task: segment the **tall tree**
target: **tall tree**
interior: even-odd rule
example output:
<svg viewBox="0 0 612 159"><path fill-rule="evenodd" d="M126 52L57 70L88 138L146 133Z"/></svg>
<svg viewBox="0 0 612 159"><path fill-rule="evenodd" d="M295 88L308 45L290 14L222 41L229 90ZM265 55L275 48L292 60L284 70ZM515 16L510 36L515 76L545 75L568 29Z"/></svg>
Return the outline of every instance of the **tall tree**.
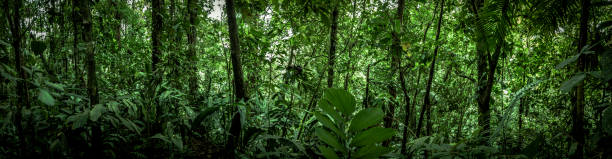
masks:
<svg viewBox="0 0 612 159"><path fill-rule="evenodd" d="M334 77L334 68L336 52L337 29L338 13L338 2L335 2L332 13L331 29L330 36L330 47L328 55L328 75L327 80L328 88L332 88L333 87Z"/></svg>
<svg viewBox="0 0 612 159"><path fill-rule="evenodd" d="M238 27L237 25L234 4L234 0L225 0L228 27L230 42L230 49L231 53L232 69L234 81L234 88L236 99L236 101L247 101L248 97L246 96L244 79L243 78L242 66L240 56L241 56L240 41L238 35ZM240 115L237 112L233 115L231 123L230 132L226 146L226 152L229 158L234 158L234 153L237 148L241 131Z"/></svg>
<svg viewBox="0 0 612 159"><path fill-rule="evenodd" d="M430 119L432 118L431 113L431 102L430 97L431 87L434 79L435 71L435 66L438 52L439 48L439 41L440 31L442 23L444 7L444 0L442 0L440 6L440 11L437 24L437 28L435 40L435 48L433 54L432 61L430 65L429 76L426 86L425 90L423 108L425 108L428 110L425 112L421 111L421 113L426 113L427 117L427 122L426 133L427 135L431 135L432 120ZM418 129L421 127L417 128Z"/></svg>
<svg viewBox="0 0 612 159"><path fill-rule="evenodd" d="M570 158L579 159L584 158L584 146L585 142L584 135L584 117L585 95L584 81L581 80L576 87L575 94L574 98L575 104L572 108L571 112L572 120L572 124L571 135L577 143L576 152ZM578 49L576 50L580 53L583 48L587 45L588 35L588 25L589 18L590 0L581 0L580 28L579 37ZM578 60L577 67L577 72L585 72L586 70L587 59L586 56L580 56Z"/></svg>
<svg viewBox="0 0 612 159"><path fill-rule="evenodd" d="M197 92L198 87L197 82L198 82L197 65L196 47L197 37L197 31L196 27L198 22L198 12L199 8L197 4L198 4L198 0L188 0L187 5L189 16L189 30L187 36L189 46L188 49L189 70L191 73L189 76L190 80L189 81L189 92L193 99L195 99Z"/></svg>
<svg viewBox="0 0 612 159"><path fill-rule="evenodd" d="M151 70L154 72L158 72L158 66L157 66L160 60L159 58L161 55L161 35L163 23L162 14L162 9L163 9L161 0L152 0L152 26L153 24L152 33L152 59Z"/></svg>
<svg viewBox="0 0 612 159"><path fill-rule="evenodd" d="M15 116L15 122L17 133L20 137L19 138L19 144L21 149L18 153L23 156L24 155L28 155L26 149L23 149L26 147L25 136L22 125L22 113L20 113L24 108L30 108L30 103L28 93L28 86L26 85L26 81L27 77L24 70L22 68L24 59L23 59L21 47L22 43L21 15L21 10L23 1L21 0L12 1L12 3L9 2L9 0L4 0L5 11L5 16L8 20L11 34L11 47L13 48L15 63L15 69L18 75L21 80L18 80L16 86L18 98L16 111L18 112ZM12 10L11 8L9 4L12 4Z"/></svg>
<svg viewBox="0 0 612 159"><path fill-rule="evenodd" d="M90 100L89 105L92 108L99 103L99 97L97 87L97 82L96 69L94 47L93 35L92 28L93 23L91 13L91 1L78 1L74 6L79 8L79 12L80 20L79 24L82 28L81 35L82 42L86 45L84 51L87 56L86 60L87 72L87 92L89 100ZM100 135L102 134L99 126L93 126L92 131L92 141L91 154L96 154L93 156L99 157L103 157L102 148L102 139Z"/></svg>

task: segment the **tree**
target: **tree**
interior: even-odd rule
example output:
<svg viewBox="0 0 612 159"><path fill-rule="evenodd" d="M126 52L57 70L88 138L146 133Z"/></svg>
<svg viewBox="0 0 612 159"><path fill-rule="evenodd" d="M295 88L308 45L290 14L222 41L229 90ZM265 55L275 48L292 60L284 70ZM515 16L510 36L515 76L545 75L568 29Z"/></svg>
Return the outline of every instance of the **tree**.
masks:
<svg viewBox="0 0 612 159"><path fill-rule="evenodd" d="M425 91L424 102L419 120L419 126L417 126L417 136L419 136L421 127L422 125L423 118L423 114L426 114L428 119L427 121L426 134L430 136L431 127L432 123L431 118L431 105L430 96L431 88L435 73L435 65L439 47L439 39L440 31L442 23L444 7L444 0L440 1L440 10L438 18L436 35L435 39L436 45L435 43L435 48L432 57L432 61L430 65L430 69L428 75L429 77L427 81Z"/></svg>
<svg viewBox="0 0 612 159"><path fill-rule="evenodd" d="M80 1L75 4L79 9L79 14L82 18L80 24L82 27L81 38L85 46L85 53L87 56L86 62L87 68L87 93L90 101L89 104L90 108L92 108L99 103L99 99L97 81L96 68L94 48L94 42L92 36L92 28L93 22L91 16L91 1ZM99 126L94 126L92 133L92 154L96 154L97 157L103 157L102 146L102 139L100 135L102 135L101 131Z"/></svg>
<svg viewBox="0 0 612 159"><path fill-rule="evenodd" d="M336 46L338 18L338 2L335 2L334 6L333 6L331 23L330 40L330 47L328 55L328 71L327 84L328 88L332 88L333 87L334 77L334 66L336 58Z"/></svg>
<svg viewBox="0 0 612 159"><path fill-rule="evenodd" d="M571 111L572 123L571 136L577 143L576 152L570 157L578 159L584 158L584 146L585 142L584 135L584 117L585 95L584 81L581 80L577 85L575 89L575 97L574 95L575 106L574 104ZM580 53L584 48L587 44L588 36L588 26L589 18L590 0L581 0L580 29L579 36L579 40L577 52ZM578 60L577 67L577 72L586 72L586 65L587 61L586 56L580 56Z"/></svg>
<svg viewBox="0 0 612 159"><path fill-rule="evenodd" d="M245 91L243 77L242 66L240 56L241 58L240 40L238 37L238 29L235 12L233 0L226 0L225 6L226 6L227 19L230 42L231 57L232 65L232 69L234 81L234 89L237 102L244 101L249 101ZM241 132L240 115L237 110L233 115L231 123L230 132L226 146L226 152L229 158L234 158L234 152L237 148L239 140L238 140Z"/></svg>
<svg viewBox="0 0 612 159"><path fill-rule="evenodd" d="M4 11L5 15L8 19L11 35L11 46L13 49L15 61L15 68L19 77L21 80L17 81L16 87L18 99L16 106L17 106L16 113L15 119L16 123L17 133L20 137L19 143L21 148L25 148L26 144L24 131L22 125L22 112L24 108L30 108L30 105L28 93L28 87L26 83L27 77L24 70L22 62L24 61L21 48L22 42L21 15L20 15L23 1L19 0L14 1L11 3L9 3L9 0L5 0L4 3L5 9ZM26 156L30 155L26 149L22 149L18 152L22 155ZM13 4L10 8L9 4Z"/></svg>
<svg viewBox="0 0 612 159"><path fill-rule="evenodd" d="M190 67L189 71L191 72L190 76L189 85L189 92L194 100L196 96L198 87L198 80L199 80L197 72L197 61L196 50L197 34L197 30L196 26L198 22L198 0L188 0L187 5L189 16L189 31L187 35L189 45L188 52L189 67Z"/></svg>

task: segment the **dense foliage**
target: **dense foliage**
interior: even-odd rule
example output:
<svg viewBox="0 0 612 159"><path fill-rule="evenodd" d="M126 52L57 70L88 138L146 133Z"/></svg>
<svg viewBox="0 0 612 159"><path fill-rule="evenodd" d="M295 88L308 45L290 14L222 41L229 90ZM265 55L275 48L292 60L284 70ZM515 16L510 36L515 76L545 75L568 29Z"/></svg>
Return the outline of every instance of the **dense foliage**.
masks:
<svg viewBox="0 0 612 159"><path fill-rule="evenodd" d="M612 3L608 0L373 0L17 0L1 0L0 33L0 158L610 158L612 153Z"/></svg>

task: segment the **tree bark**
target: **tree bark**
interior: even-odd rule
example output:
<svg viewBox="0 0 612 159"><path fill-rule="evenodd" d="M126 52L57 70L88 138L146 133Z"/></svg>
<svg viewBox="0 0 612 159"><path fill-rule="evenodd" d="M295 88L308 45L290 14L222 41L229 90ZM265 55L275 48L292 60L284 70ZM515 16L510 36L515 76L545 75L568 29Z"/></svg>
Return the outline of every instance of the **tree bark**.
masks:
<svg viewBox="0 0 612 159"><path fill-rule="evenodd" d="M85 53L87 56L86 62L87 68L87 91L90 102L89 104L90 108L92 108L99 103L99 97L97 87L97 81L95 60L94 45L92 29L93 22L91 17L91 6L90 1L79 1L76 6L79 8L79 13L82 21L80 23L82 27L81 37L86 46L85 47ZM102 150L102 144L101 131L99 126L93 126L92 131L92 142L91 153L96 156L101 158L103 155Z"/></svg>
<svg viewBox="0 0 612 159"><path fill-rule="evenodd" d="M584 154L583 149L585 143L584 130L584 117L585 95L584 81L580 81L576 87L574 99L575 100L575 104L571 110L572 122L571 136L577 143L577 147L576 151L573 156L569 158L580 159L584 158ZM579 36L578 51L579 53L586 44L587 46L588 34L588 24L589 18L590 0L582 0L581 3L580 31ZM577 72L585 72L587 60L585 56L580 56L578 60L577 67Z"/></svg>
<svg viewBox="0 0 612 159"><path fill-rule="evenodd" d="M338 8L337 4L333 7L332 16L331 28L330 37L330 47L328 57L328 75L327 80L328 88L332 88L333 87L334 77L334 70L336 46L337 32L337 26L338 12Z"/></svg>
<svg viewBox="0 0 612 159"><path fill-rule="evenodd" d="M189 88L190 96L192 97L192 101L194 101L196 97L198 86L198 82L199 80L197 70L197 61L196 50L197 32L196 28L198 20L198 0L188 0L187 5L188 10L189 14L189 31L187 37L189 45L188 52L189 65L191 74L189 76L190 80L189 81Z"/></svg>
<svg viewBox="0 0 612 159"><path fill-rule="evenodd" d="M238 27L236 21L235 11L234 6L234 0L225 0L226 7L227 19L229 34L231 51L232 69L233 73L236 99L236 101L243 101L247 102L248 98L245 91L244 85L242 68L240 56L241 52L240 48L240 44L238 36ZM241 131L240 116L237 110L236 113L233 115L230 130L230 134L228 140L226 144L226 152L229 158L234 158L235 156L234 152L237 148L239 140L239 136Z"/></svg>
<svg viewBox="0 0 612 159"><path fill-rule="evenodd" d="M439 47L438 43L441 26L441 24L443 16L444 0L442 0L440 6L440 10L438 20L436 36L435 40L436 44L436 46L434 50L433 57L431 64L430 63L429 77L427 81L424 98L424 102L423 106L421 110L421 114L419 120L419 124L417 127L417 133L416 131L417 136L420 136L420 130L422 126L423 116L423 114L427 113L428 123L426 134L430 136L431 118L431 109L430 96L431 86L433 82L434 75L435 69L435 64Z"/></svg>
<svg viewBox="0 0 612 159"><path fill-rule="evenodd" d="M29 108L30 104L28 94L28 88L26 82L27 77L24 70L22 68L24 59L23 59L21 47L22 43L21 20L20 10L23 4L22 0L17 0L12 3L12 15L10 12L9 0L4 0L5 10L5 14L8 19L10 29L12 38L11 39L11 45L13 49L15 61L15 69L18 75L21 80L18 80L16 86L18 98L16 115L15 116L15 123L19 137L20 147L21 149L18 153L23 156L28 156L26 148L26 142L25 140L26 136L24 133L22 125L22 112L24 108Z"/></svg>

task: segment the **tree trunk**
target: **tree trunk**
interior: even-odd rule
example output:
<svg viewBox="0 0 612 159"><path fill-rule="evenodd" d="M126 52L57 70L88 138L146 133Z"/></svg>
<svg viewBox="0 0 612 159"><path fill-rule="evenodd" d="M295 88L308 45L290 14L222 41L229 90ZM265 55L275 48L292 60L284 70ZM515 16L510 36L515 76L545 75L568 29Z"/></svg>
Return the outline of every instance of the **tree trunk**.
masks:
<svg viewBox="0 0 612 159"><path fill-rule="evenodd" d="M334 77L334 70L336 46L337 28L338 11L338 7L337 5L333 7L332 16L331 28L330 37L330 48L328 56L328 75L327 80L328 88L332 88L333 87Z"/></svg>
<svg viewBox="0 0 612 159"><path fill-rule="evenodd" d="M373 64L369 64L367 67L366 76L366 80L365 95L363 100L363 104L364 108L368 108L369 106L369 95L370 97L369 93L370 77L369 78L370 74L370 69L372 65Z"/></svg>
<svg viewBox="0 0 612 159"><path fill-rule="evenodd" d="M196 99L197 95L198 84L197 84L199 80L197 70L197 61L196 50L197 32L196 28L198 20L198 9L197 5L199 0L188 0L187 5L188 10L189 14L189 31L187 35L188 43L189 43L188 54L189 65L191 74L189 76L190 80L189 81L189 91L193 101Z"/></svg>
<svg viewBox="0 0 612 159"><path fill-rule="evenodd" d="M27 78L25 72L22 68L24 59L23 59L21 47L22 42L21 21L20 11L22 4L22 0L17 0L12 3L12 13L10 15L9 0L4 0L5 8L5 16L10 20L8 20L12 38L11 39L11 45L13 49L15 61L15 69L18 75L22 80L18 80L16 86L18 98L16 115L15 116L15 123L19 137L20 146L21 150L19 152L21 156L28 156L26 148L26 136L24 133L22 125L22 111L25 107L26 109L30 107L30 104L28 94L28 88L26 82Z"/></svg>
<svg viewBox="0 0 612 159"><path fill-rule="evenodd" d="M240 56L241 53L239 40L238 35L238 27L236 21L235 11L234 6L234 0L226 0L226 6L227 20L230 40L231 54L232 66L234 81L236 101L246 101L249 99L246 96L244 85L242 68ZM233 115L230 130L230 134L228 140L226 144L226 151L228 159L236 157L234 153L237 148L239 140L239 136L241 131L240 116L237 110L236 113Z"/></svg>
<svg viewBox="0 0 612 159"><path fill-rule="evenodd" d="M576 151L570 158L579 159L583 158L583 148L585 143L584 130L584 114L585 98L585 94L584 81L580 81L576 87L575 96L575 104L572 109L571 113L572 119L572 124L571 135L573 139L577 142L577 146ZM579 36L578 51L579 53L586 44L587 46L588 34L588 24L589 18L590 0L582 0L581 3L580 31ZM580 56L578 60L577 67L577 72L586 72L586 65L587 61L585 56Z"/></svg>
<svg viewBox="0 0 612 159"><path fill-rule="evenodd" d="M92 29L91 6L90 1L78 1L75 6L79 8L79 15L81 19L80 25L82 26L81 38L85 46L84 52L87 56L86 60L87 70L87 93L90 101L89 105L91 109L92 108L99 103L99 97L97 89L97 81L95 61L94 46L93 36ZM99 126L94 125L92 129L92 145L90 154L94 155L98 157L103 157L102 148L102 144L101 131Z"/></svg>
<svg viewBox="0 0 612 159"><path fill-rule="evenodd" d="M75 8L74 6L75 6L79 3L78 0L73 0L72 3L73 7L72 8L72 12L73 32L73 64L73 68L75 79L76 80L80 88L81 87L83 86L83 82L81 72L79 65L80 61L80 51L78 47L79 41L79 25L81 22L80 18L81 18L78 12Z"/></svg>
<svg viewBox="0 0 612 159"><path fill-rule="evenodd" d="M437 29L435 43L436 41L436 46L434 50L433 57L431 64L430 63L429 77L426 85L424 98L424 102L423 106L421 110L421 114L419 120L419 124L417 127L417 136L420 136L420 130L422 126L423 116L424 113L427 113L428 123L426 134L430 135L431 119L431 109L430 96L431 86L433 82L434 75L435 69L435 64L439 47L438 43L441 26L441 24L443 16L444 0L442 0L440 6L440 11L437 24Z"/></svg>
<svg viewBox="0 0 612 159"><path fill-rule="evenodd" d="M159 71L157 70L157 66L160 60L159 57L161 54L161 35L163 23L162 14L162 9L163 9L161 0L152 0L152 23L153 27L152 32L152 62L151 69L155 74ZM157 78L159 77L155 77L153 78Z"/></svg>

